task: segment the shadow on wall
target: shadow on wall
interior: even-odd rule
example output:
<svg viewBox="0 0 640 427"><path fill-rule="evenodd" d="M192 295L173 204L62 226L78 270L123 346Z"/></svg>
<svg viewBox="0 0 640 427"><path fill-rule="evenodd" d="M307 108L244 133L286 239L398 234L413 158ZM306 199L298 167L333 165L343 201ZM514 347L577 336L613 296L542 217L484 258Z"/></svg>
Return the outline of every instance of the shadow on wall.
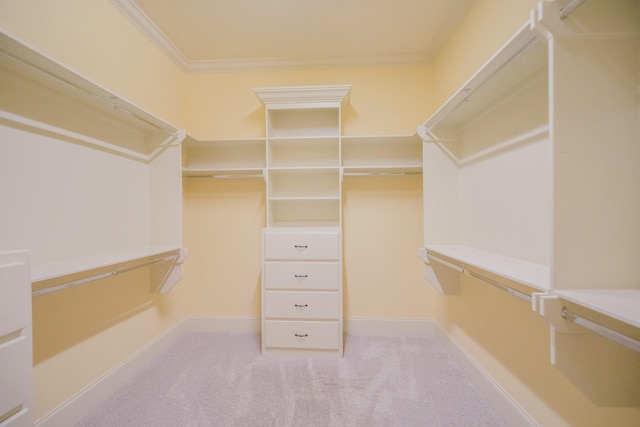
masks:
<svg viewBox="0 0 640 427"><path fill-rule="evenodd" d="M439 296L438 319L443 328L465 347L493 378L541 425L548 425L561 419L568 425L638 425L628 421L637 416L638 408L597 407L550 362L550 327L538 314L531 310L530 303L523 301L474 278L464 275L461 296ZM535 403L522 392L522 384L541 402ZM549 413L544 411L540 403L552 410L555 418L549 418Z"/></svg>
<svg viewBox="0 0 640 427"><path fill-rule="evenodd" d="M158 303L160 295L150 293L149 268L141 268L122 274L86 283L82 285L39 296L33 298L33 318L34 366L80 343L97 334L146 310L161 309Z"/></svg>

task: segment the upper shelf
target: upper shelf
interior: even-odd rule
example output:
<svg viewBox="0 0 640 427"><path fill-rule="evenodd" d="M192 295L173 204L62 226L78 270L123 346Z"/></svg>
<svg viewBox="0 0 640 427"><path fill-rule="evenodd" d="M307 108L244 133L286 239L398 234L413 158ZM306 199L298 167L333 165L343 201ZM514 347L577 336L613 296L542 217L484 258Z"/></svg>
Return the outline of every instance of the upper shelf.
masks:
<svg viewBox="0 0 640 427"><path fill-rule="evenodd" d="M550 270L548 266L533 263L514 258L501 255L464 246L452 245L444 245L440 246L429 246L425 247L427 256L431 255L439 258L443 257L451 261L451 263L461 268L467 268L472 267L537 290L546 291L550 290Z"/></svg>
<svg viewBox="0 0 640 427"><path fill-rule="evenodd" d="M456 92L427 120L423 126L418 126L418 133L425 141L434 140L449 139L446 135L435 135L431 134L437 128L456 128L470 120L498 99L513 90L517 90L522 83L537 72L548 63L548 52L546 40L534 28L532 18Z"/></svg>
<svg viewBox="0 0 640 427"><path fill-rule="evenodd" d="M601 290L556 290L555 294L561 298L630 325L640 329L640 289L603 289Z"/></svg>
<svg viewBox="0 0 640 427"><path fill-rule="evenodd" d="M415 135L369 136L342 136L342 159L344 175L400 175L408 173L422 173L422 139Z"/></svg>
<svg viewBox="0 0 640 427"><path fill-rule="evenodd" d="M0 100L0 118L6 121L19 123L24 126L35 127L81 143L145 161L151 160L164 147L180 142L184 137L184 132L81 75L42 53L0 31L0 68L2 96Z"/></svg>
<svg viewBox="0 0 640 427"><path fill-rule="evenodd" d="M237 178L263 178L266 165L266 157L270 156L272 169L281 167L290 169L287 165L293 161L299 150L313 150L314 154L311 159L307 159L305 168L323 166L338 167L338 158L342 159L342 170L345 176L354 175L403 175L409 173L422 173L422 139L415 135L408 135L319 137L294 137L270 138L268 154L266 148L266 138L238 138L201 141L188 137L183 144L183 177Z"/></svg>
<svg viewBox="0 0 640 427"><path fill-rule="evenodd" d="M237 178L245 178L264 177L265 159L265 146L266 142L264 138L241 138L199 141L187 136L183 146L183 176L192 177Z"/></svg>

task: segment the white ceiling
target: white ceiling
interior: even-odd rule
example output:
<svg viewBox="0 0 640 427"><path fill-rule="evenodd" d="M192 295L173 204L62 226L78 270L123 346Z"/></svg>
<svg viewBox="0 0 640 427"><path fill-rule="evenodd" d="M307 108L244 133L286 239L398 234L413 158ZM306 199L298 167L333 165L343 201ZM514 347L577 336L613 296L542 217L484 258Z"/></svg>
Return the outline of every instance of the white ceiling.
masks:
<svg viewBox="0 0 640 427"><path fill-rule="evenodd" d="M309 67L362 64L367 65L429 61L437 53L452 30L474 0L110 0L186 71L301 68Z"/></svg>

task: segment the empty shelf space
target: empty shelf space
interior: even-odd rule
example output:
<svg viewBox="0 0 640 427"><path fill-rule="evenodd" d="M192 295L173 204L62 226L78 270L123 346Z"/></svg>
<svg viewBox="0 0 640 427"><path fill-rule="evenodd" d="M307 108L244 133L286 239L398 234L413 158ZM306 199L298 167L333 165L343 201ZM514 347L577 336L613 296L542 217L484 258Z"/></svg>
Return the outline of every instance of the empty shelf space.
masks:
<svg viewBox="0 0 640 427"><path fill-rule="evenodd" d="M533 263L465 246L451 245L446 245L442 246L426 246L427 255L431 255L438 258L444 257L450 260L455 264L461 267L473 267L538 290L548 291L550 288L550 271L548 266Z"/></svg>
<svg viewBox="0 0 640 427"><path fill-rule="evenodd" d="M388 136L344 136L342 140L342 160L345 173L374 172L387 172L391 173L402 172L412 173L422 169L422 139L416 135L408 136L392 135Z"/></svg>
<svg viewBox="0 0 640 427"><path fill-rule="evenodd" d="M562 299L576 304L638 328L640 327L640 289L610 289L588 290L561 290L555 291L555 294Z"/></svg>

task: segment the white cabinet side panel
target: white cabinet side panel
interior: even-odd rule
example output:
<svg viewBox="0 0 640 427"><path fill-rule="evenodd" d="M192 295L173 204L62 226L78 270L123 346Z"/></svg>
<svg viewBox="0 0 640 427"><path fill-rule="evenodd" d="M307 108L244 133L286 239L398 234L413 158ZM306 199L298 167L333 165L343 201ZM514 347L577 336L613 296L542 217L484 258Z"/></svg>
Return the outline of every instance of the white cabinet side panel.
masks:
<svg viewBox="0 0 640 427"><path fill-rule="evenodd" d="M425 245L455 244L459 243L458 222L458 210L459 198L458 193L459 185L458 168L454 160L436 143L427 142L423 144L423 156L424 228L424 239Z"/></svg>

